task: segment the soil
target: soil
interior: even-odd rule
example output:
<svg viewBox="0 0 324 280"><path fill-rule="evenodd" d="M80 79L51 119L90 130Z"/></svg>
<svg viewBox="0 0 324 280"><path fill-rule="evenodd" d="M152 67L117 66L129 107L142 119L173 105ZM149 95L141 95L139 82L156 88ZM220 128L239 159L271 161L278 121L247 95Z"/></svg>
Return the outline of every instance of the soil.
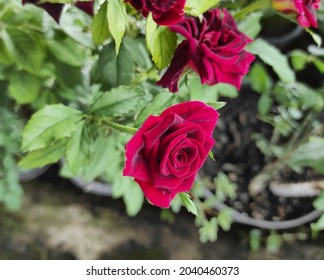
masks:
<svg viewBox="0 0 324 280"><path fill-rule="evenodd" d="M237 198L233 200L228 199L225 203L240 212L257 219L275 221L294 219L309 213L314 209L312 205L314 197L303 197L295 198L279 197L272 193L268 187L263 190L259 195L252 197L248 191L248 187L250 180L265 166L265 158L251 138L253 133L260 133L269 139L272 133L272 127L258 119L257 104L258 98L258 94L248 89L240 91L240 96L234 100L228 100L227 105L220 110L220 120L215 130L214 137L216 140L216 144L213 150L215 161L208 159L202 170L204 174L214 178L220 170L225 173L238 186L237 191ZM283 182L298 182L313 178L313 173L309 171L303 174L297 174L288 169L281 170L280 178L275 178Z"/></svg>
<svg viewBox="0 0 324 280"><path fill-rule="evenodd" d="M19 260L54 260L84 259L89 260L108 260L112 259L123 260L168 259L174 260L181 259L239 260L254 259L320 259L324 259L324 237L321 233L316 240L298 237L308 231L306 227L295 232L286 233L285 241L280 248L273 250L267 250L263 241L260 249L256 251L251 251L249 245L250 240L249 235L250 227L233 224L230 232L219 231L218 240L212 243L200 243L197 228L194 223L194 217L185 210L177 214L173 223L168 223L160 219L160 209L145 203L143 209L137 216L132 218L127 216L122 199L114 199L85 193L66 180L57 177L57 170L54 166L43 175L35 180L23 184L25 192L23 205L21 210L15 213L5 212L0 206L0 260L6 259Z"/></svg>

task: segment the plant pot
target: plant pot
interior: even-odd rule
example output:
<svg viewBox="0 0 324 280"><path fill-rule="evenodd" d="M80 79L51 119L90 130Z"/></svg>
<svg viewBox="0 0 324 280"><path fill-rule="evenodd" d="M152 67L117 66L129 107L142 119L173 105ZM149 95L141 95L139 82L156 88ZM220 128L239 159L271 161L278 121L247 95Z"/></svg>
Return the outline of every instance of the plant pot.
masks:
<svg viewBox="0 0 324 280"><path fill-rule="evenodd" d="M222 202L218 202L213 205L213 207L216 211L220 211L229 207L232 211L232 218L234 222L246 225L263 229L276 230L283 230L295 228L311 222L317 219L321 216L322 212L318 210L314 210L309 213L297 218L288 220L280 221L272 221L256 219L246 215L229 206ZM205 191L205 198L211 197L212 193L206 186Z"/></svg>
<svg viewBox="0 0 324 280"><path fill-rule="evenodd" d="M87 183L82 178L78 177L74 177L69 179L73 184L82 190L86 193L89 193L101 196L112 196L112 186L107 183L99 181L95 181Z"/></svg>
<svg viewBox="0 0 324 280"><path fill-rule="evenodd" d="M37 168L29 170L21 170L19 176L20 183L21 182L25 182L33 180L45 173L50 167L49 164L48 166L40 167L42 168Z"/></svg>

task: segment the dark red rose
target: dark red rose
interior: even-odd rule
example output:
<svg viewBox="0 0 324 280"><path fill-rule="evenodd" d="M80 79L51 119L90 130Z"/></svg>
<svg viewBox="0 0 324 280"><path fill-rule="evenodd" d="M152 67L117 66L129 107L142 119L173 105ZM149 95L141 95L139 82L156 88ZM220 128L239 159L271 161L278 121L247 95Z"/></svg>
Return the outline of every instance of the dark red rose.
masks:
<svg viewBox="0 0 324 280"><path fill-rule="evenodd" d="M317 21L316 10L320 8L320 0L272 0L272 7L279 12L297 21L299 25L306 28L311 27L317 27Z"/></svg>
<svg viewBox="0 0 324 280"><path fill-rule="evenodd" d="M212 137L212 134L218 118L218 112L211 107L200 101L189 101L172 106L167 109L159 116L150 116L126 145L126 160L123 175L134 177L134 180L138 183L147 199L154 205L164 208L168 208L175 195L182 192L188 192L191 188L193 184L197 173L203 164L215 141Z"/></svg>
<svg viewBox="0 0 324 280"><path fill-rule="evenodd" d="M36 5L41 8L42 8L47 11L47 13L51 15L56 22L59 22L64 5L65 4L57 3L43 3L42 4L40 0L22 0L22 4L25 5L26 3L30 3ZM74 5L85 12L90 15L93 15L93 1L91 2L85 2L79 1L75 3L74 4Z"/></svg>
<svg viewBox="0 0 324 280"><path fill-rule="evenodd" d="M40 0L22 0L22 4L25 5L26 3L30 3L36 5L41 8L47 11L47 13L51 15L56 22L59 22L60 17L63 9L64 5L60 3L40 3Z"/></svg>
<svg viewBox="0 0 324 280"><path fill-rule="evenodd" d="M125 2L128 2L145 17L147 17L148 13L151 12L153 17L154 21L160 25L164 25L169 26L177 23L181 21L184 17L184 12L185 0L159 0L161 1L155 0L125 0Z"/></svg>
<svg viewBox="0 0 324 280"><path fill-rule="evenodd" d="M236 23L233 18L226 9L214 9L203 14L202 20L196 17L187 17L181 22L168 28L171 30L180 34L186 38L177 48L173 57L170 65L166 72L157 84L164 87L168 87L171 92L176 92L178 89L178 81L185 68L189 67L199 74L202 83L212 85L219 83L227 83L233 85L239 89L244 76L249 70L249 66L254 59L253 55L243 49L252 40L237 29Z"/></svg>
<svg viewBox="0 0 324 280"><path fill-rule="evenodd" d="M93 5L94 5L93 1L89 2L85 2L79 1L73 4L75 5L75 6L86 13L91 16L93 16L94 12Z"/></svg>

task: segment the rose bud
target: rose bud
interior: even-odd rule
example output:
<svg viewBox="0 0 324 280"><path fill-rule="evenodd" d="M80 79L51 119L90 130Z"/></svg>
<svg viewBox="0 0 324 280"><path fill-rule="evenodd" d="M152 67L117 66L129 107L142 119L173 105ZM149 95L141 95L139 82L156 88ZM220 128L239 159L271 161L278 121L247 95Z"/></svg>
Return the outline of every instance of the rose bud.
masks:
<svg viewBox="0 0 324 280"><path fill-rule="evenodd" d="M94 4L93 1L88 2L78 1L79 2L75 2L74 5L78 8L86 13L91 16L93 16L94 12L93 7Z"/></svg>
<svg viewBox="0 0 324 280"><path fill-rule="evenodd" d="M218 83L227 83L232 85L239 89L244 76L249 70L249 66L254 59L253 55L243 49L252 40L243 33L239 31L233 18L226 9L213 9L203 14L202 20L197 17L187 17L181 22L168 28L174 32L181 34L185 39L177 48L171 62L169 67L163 76L157 83L164 87L168 87L171 92L176 92L178 89L178 81L185 68L189 67L198 73L203 84L214 85Z"/></svg>
<svg viewBox="0 0 324 280"><path fill-rule="evenodd" d="M42 2L39 0L22 0L22 4L25 5L26 3L30 3L35 5L45 10L46 10L47 13L52 16L53 19L58 23L60 18L64 5L60 3L46 3Z"/></svg>
<svg viewBox="0 0 324 280"><path fill-rule="evenodd" d="M25 5L26 3L30 3L35 5L46 10L47 13L52 16L53 20L54 19L58 24L59 22L64 5L65 4L57 3L50 3L42 2L39 0L22 0L22 4ZM74 5L85 12L90 15L93 15L93 1L91 2L87 2L79 1L75 3L74 4Z"/></svg>
<svg viewBox="0 0 324 280"><path fill-rule="evenodd" d="M273 9L286 16L298 22L299 25L305 28L312 27L317 27L317 20L316 11L320 6L320 0L272 0L272 5Z"/></svg>
<svg viewBox="0 0 324 280"><path fill-rule="evenodd" d="M184 12L185 0L163 0L159 1L153 0L125 0L125 2L128 2L146 18L150 11L154 20L154 21L160 25L170 26L179 22L184 18Z"/></svg>
<svg viewBox="0 0 324 280"><path fill-rule="evenodd" d="M149 116L148 118L126 145L126 161L123 173L124 176L131 176L138 183L146 197L153 205L164 208L168 208L175 195L182 192L188 192L191 188L195 180L197 172L202 166L215 142L212 136L213 131L217 122L219 114L215 109L199 101L188 101L170 107L162 112L160 116Z"/></svg>

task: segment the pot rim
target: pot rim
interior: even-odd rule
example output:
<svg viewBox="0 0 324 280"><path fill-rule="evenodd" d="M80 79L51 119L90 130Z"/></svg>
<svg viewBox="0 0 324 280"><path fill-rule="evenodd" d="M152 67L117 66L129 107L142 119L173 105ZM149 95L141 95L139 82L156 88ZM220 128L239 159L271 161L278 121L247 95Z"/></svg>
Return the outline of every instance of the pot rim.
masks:
<svg viewBox="0 0 324 280"><path fill-rule="evenodd" d="M283 221L273 221L256 219L239 212L233 208L227 205L222 202L218 202L213 205L214 209L218 211L229 208L232 210L232 218L234 222L246 225L260 228L264 229L275 230L282 230L294 228L311 222L320 217L324 212L319 210L314 210L307 214L297 218ZM204 194L205 198L211 197L212 193L206 186Z"/></svg>

